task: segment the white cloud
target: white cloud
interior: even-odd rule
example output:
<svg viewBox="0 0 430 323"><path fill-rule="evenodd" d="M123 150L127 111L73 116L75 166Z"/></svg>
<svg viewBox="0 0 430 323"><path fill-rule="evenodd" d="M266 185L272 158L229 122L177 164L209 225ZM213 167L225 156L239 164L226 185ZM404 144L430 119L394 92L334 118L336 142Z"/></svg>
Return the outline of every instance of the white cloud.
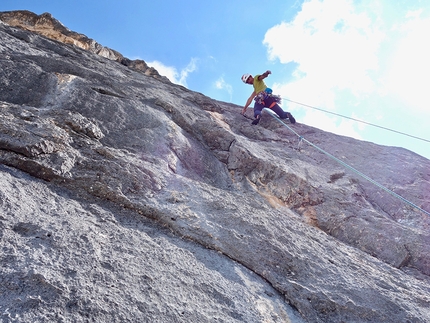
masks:
<svg viewBox="0 0 430 323"><path fill-rule="evenodd" d="M430 18L420 18L421 11L415 11L406 13L406 18L404 23L398 26L394 31L400 36L395 45L388 61L386 73L383 77L384 93L394 94L402 100L406 105L422 112L429 111L428 106L428 86L430 82L430 48L427 43L428 35L430 28Z"/></svg>
<svg viewBox="0 0 430 323"><path fill-rule="evenodd" d="M230 102L232 99L233 90L232 86L225 81L223 76L222 76L217 80L215 82L215 87L220 90L226 90L228 93L230 97Z"/></svg>
<svg viewBox="0 0 430 323"><path fill-rule="evenodd" d="M190 73L195 72L193 71L197 70L197 61L199 61L195 58L192 58L189 64L182 70L181 69L180 75L179 84L186 86L186 80Z"/></svg>
<svg viewBox="0 0 430 323"><path fill-rule="evenodd" d="M355 118L373 123L378 116L383 124L387 118L394 118L396 109L407 109L411 112L430 113L426 93L430 79L430 48L427 43L430 21L429 17L430 3L413 4L407 1L400 3L389 0L310 0L304 2L301 9L291 21L280 23L267 31L263 43L267 46L269 59L278 61L283 64L295 62L297 66L292 74L293 79L287 83L273 85L274 91L283 97L351 117L354 111L359 115ZM360 127L351 120L341 120L335 117L324 117L322 113L307 109L306 114L301 122L329 131L359 138L362 130L370 127ZM297 106L288 104L287 110L294 110Z"/></svg>
<svg viewBox="0 0 430 323"><path fill-rule="evenodd" d="M147 62L148 66L150 66L154 68L158 71L160 75L166 76L171 82L182 85L186 87L187 85L187 79L190 73L194 72L197 68L197 58L192 58L189 64L183 69L179 72L175 67L167 66L162 63L158 61Z"/></svg>
<svg viewBox="0 0 430 323"><path fill-rule="evenodd" d="M151 62L147 62L148 66L155 68L159 73L159 74L167 77L171 82L176 83L177 83L177 79L178 73L176 68L174 67L167 66L162 63L158 61L153 61Z"/></svg>
<svg viewBox="0 0 430 323"><path fill-rule="evenodd" d="M355 128L358 125L353 120L341 119L340 121L336 118L330 117L326 114L322 112L310 112L305 115L301 121L306 124L316 127L325 131L331 132L342 135L362 140L362 138Z"/></svg>
<svg viewBox="0 0 430 323"><path fill-rule="evenodd" d="M269 58L273 60L278 59L282 63L295 62L299 64L295 76L302 75L301 79L304 80L308 89L318 88L325 92L334 89L349 89L355 93L370 92L375 84L369 76L369 72L378 68L377 50L383 35L373 26L369 17L363 13L358 13L355 9L352 1L344 0L312 0L304 3L302 8L293 21L288 23L284 22L268 30L264 39L264 43L268 48Z"/></svg>

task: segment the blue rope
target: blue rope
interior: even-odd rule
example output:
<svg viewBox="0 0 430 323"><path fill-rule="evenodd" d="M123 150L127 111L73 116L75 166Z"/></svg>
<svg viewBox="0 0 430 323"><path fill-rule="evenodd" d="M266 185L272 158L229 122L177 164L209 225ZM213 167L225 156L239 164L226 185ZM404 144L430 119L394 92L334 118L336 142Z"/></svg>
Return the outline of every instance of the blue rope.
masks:
<svg viewBox="0 0 430 323"><path fill-rule="evenodd" d="M416 209L430 216L430 212L423 209L396 193L390 190L381 184L372 179L368 176L359 171L336 157L325 151L321 148L317 146L300 135L294 130L276 116L268 109L270 115L287 128L292 132L298 136L300 141L304 141L324 154L331 158L345 167L351 170L370 182L380 188L397 198Z"/></svg>

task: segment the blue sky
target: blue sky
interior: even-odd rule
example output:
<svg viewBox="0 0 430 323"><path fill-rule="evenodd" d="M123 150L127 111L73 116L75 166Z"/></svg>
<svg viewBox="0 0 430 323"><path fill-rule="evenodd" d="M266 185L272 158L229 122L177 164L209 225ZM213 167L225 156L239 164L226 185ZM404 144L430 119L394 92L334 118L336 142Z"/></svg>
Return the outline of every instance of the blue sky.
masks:
<svg viewBox="0 0 430 323"><path fill-rule="evenodd" d="M25 9L39 14L48 12L70 29L85 35L131 59L143 59L172 81L216 99L243 105L252 91L252 87L241 82L240 78L243 73L258 74L270 69L272 73L265 82L284 98L378 125L430 141L430 106L429 101L430 67L428 37L430 26L430 1L390 0L313 0L301 1L277 0L269 1L240 0L234 1L216 0L161 0L157 1L129 0L118 1L106 0L73 0L63 1L41 0L1 0L0 11ZM284 100L283 108L293 113L299 123L303 123L328 131L385 145L404 147L430 159L430 143L391 132L316 110Z"/></svg>

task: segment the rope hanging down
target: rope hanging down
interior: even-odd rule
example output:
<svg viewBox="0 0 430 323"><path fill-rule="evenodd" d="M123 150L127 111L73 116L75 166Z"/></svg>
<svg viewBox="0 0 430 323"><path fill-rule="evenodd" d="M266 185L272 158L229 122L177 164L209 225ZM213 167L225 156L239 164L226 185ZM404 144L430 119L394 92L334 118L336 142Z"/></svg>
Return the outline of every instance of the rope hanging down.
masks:
<svg viewBox="0 0 430 323"><path fill-rule="evenodd" d="M403 135L420 140L425 141L430 143L430 140L429 140L419 137L402 132L388 128L374 124L357 119L332 112L319 108L305 104L291 100L286 98L282 98L282 100L284 100L303 106L317 110L324 112L341 117L366 124L372 126L382 129L386 130Z"/></svg>
<svg viewBox="0 0 430 323"><path fill-rule="evenodd" d="M416 209L430 216L430 212L426 211L410 201L396 193L390 190L381 184L372 179L368 176L359 171L336 157L325 151L321 148L317 146L300 135L277 117L269 110L269 114L279 122L287 128L296 135L298 136L300 141L304 141L310 145L342 165L347 168L351 170L357 174L370 182L380 188L402 201Z"/></svg>

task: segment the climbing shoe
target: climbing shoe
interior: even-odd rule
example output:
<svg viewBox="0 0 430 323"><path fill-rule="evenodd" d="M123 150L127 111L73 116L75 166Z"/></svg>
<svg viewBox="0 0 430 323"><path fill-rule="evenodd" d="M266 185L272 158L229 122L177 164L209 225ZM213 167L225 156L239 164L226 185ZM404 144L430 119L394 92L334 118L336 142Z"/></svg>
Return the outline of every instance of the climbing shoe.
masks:
<svg viewBox="0 0 430 323"><path fill-rule="evenodd" d="M293 117L291 113L287 112L287 116L291 123L294 124L296 123L296 121L294 117Z"/></svg>
<svg viewBox="0 0 430 323"><path fill-rule="evenodd" d="M253 122L252 120L252 125L257 125L259 122L261 118L259 118L257 117Z"/></svg>

